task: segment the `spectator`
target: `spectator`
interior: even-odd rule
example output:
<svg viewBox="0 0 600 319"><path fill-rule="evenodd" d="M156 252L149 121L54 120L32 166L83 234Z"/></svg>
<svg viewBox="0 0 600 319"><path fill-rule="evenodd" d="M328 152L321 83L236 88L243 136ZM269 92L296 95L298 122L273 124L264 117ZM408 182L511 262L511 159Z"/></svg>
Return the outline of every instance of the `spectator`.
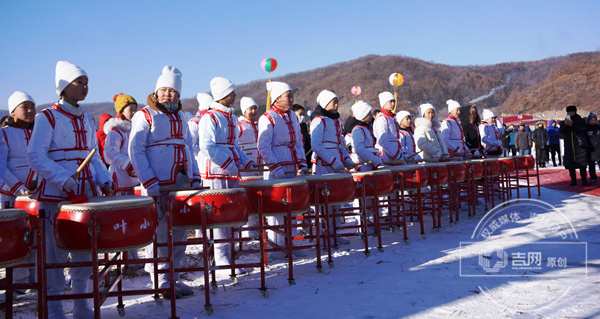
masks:
<svg viewBox="0 0 600 319"><path fill-rule="evenodd" d="M552 119L549 124L550 124L547 129L549 139L548 140L548 149L547 154L550 155L551 153L551 157L553 164L553 166L556 167L556 161L555 157L558 153L558 166L562 165L561 161L560 140L561 135L557 126L557 120ZM548 156L548 160L551 158Z"/></svg>
<svg viewBox="0 0 600 319"><path fill-rule="evenodd" d="M536 128L533 133L533 140L535 144L536 156L538 167L545 168L546 162L547 161L545 148L547 147L548 137L548 133L544 126L544 121L540 121L536 123Z"/></svg>
<svg viewBox="0 0 600 319"><path fill-rule="evenodd" d="M305 114L305 108L301 105L295 103L292 107L292 109L296 114L298 116L298 120L300 124L300 128L303 139L303 146L306 157L312 156L311 143L311 138L309 132ZM312 164L309 160L308 164L308 169L312 168Z"/></svg>
<svg viewBox="0 0 600 319"><path fill-rule="evenodd" d="M520 156L526 155L530 155L531 153L532 139L530 133L525 129L525 124L521 123L519 126L519 130L515 133L514 142L517 151Z"/></svg>
<svg viewBox="0 0 600 319"><path fill-rule="evenodd" d="M596 162L600 161L600 126L597 122L597 116L591 112L588 116L588 122L586 126L586 132L588 137L589 147L587 150L588 152L588 163L590 175L590 183L595 184L597 179L596 172Z"/></svg>
<svg viewBox="0 0 600 319"><path fill-rule="evenodd" d="M506 157L510 156L511 149L514 148L514 139L511 147L510 141L511 143L511 136L513 132L514 128L512 125L507 127L505 124L505 130L502 136L503 156ZM514 156L514 151L513 154Z"/></svg>
<svg viewBox="0 0 600 319"><path fill-rule="evenodd" d="M579 169L582 182L582 185L588 185L586 177L587 160L586 149L588 147L587 138L585 135L586 125L585 121L578 115L576 106L571 105L566 108L567 114L565 120L560 122L559 132L564 135L564 152L563 163L565 168L569 170L571 181L570 186L576 186L576 169Z"/></svg>

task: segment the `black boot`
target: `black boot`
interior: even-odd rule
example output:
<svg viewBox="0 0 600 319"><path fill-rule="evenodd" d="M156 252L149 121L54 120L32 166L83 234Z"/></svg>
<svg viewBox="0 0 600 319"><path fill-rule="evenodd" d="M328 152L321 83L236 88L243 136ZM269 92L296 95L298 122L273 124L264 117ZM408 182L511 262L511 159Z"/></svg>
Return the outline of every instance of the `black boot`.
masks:
<svg viewBox="0 0 600 319"><path fill-rule="evenodd" d="M577 185L576 180L576 174L572 173L570 175L571 179L570 186L575 186Z"/></svg>
<svg viewBox="0 0 600 319"><path fill-rule="evenodd" d="M587 181L587 176L586 172L583 171L579 174L581 175L582 185L585 186L589 185Z"/></svg>

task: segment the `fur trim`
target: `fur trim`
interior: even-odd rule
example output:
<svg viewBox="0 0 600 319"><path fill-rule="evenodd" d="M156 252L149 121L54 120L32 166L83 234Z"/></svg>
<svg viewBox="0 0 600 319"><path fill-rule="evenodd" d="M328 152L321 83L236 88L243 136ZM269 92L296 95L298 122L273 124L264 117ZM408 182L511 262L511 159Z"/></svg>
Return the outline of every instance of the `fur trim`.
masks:
<svg viewBox="0 0 600 319"><path fill-rule="evenodd" d="M116 128L120 130L125 132L129 132L131 129L131 122L117 118L112 118L105 122L103 129L104 133L107 134L114 128Z"/></svg>
<svg viewBox="0 0 600 319"><path fill-rule="evenodd" d="M210 110L214 109L231 114L233 114L234 109L232 107L228 107L221 104L217 102L212 102L210 105Z"/></svg>

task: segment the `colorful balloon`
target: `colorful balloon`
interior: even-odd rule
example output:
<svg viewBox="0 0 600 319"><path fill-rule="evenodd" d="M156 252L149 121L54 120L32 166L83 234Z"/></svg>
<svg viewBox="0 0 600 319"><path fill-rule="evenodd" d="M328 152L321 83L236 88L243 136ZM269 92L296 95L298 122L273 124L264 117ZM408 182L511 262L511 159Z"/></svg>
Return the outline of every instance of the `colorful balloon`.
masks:
<svg viewBox="0 0 600 319"><path fill-rule="evenodd" d="M402 85L404 81L404 79L402 75L398 73L392 73L389 78L389 82L395 87Z"/></svg>
<svg viewBox="0 0 600 319"><path fill-rule="evenodd" d="M261 68L265 71L269 73L275 71L278 65L276 60L272 58L266 58L261 61Z"/></svg>
<svg viewBox="0 0 600 319"><path fill-rule="evenodd" d="M357 95L357 96L361 94L362 92L362 90L360 86L354 86L351 88L351 92L353 95Z"/></svg>

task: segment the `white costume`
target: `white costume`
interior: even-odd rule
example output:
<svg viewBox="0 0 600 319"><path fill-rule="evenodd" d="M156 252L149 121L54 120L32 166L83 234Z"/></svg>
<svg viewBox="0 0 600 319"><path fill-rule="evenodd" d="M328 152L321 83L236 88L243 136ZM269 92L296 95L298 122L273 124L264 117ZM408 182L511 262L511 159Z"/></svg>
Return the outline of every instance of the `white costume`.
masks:
<svg viewBox="0 0 600 319"><path fill-rule="evenodd" d="M115 192L129 192L133 190L133 187L139 185L140 183L137 177L131 177L126 169L132 164L128 154L129 141L129 137L131 129L131 122L116 117L108 120L105 124L103 128L106 135L104 154L106 163L110 165L109 170L115 186Z"/></svg>
<svg viewBox="0 0 600 319"><path fill-rule="evenodd" d="M244 153L253 161L258 164L262 163L262 159L259 153L258 148L257 142L258 138L258 121L251 122L243 116L240 116L238 119L237 131L238 143ZM255 173L244 173L240 174L243 176L260 175Z"/></svg>
<svg viewBox="0 0 600 319"><path fill-rule="evenodd" d="M442 138L447 147L449 155L453 159L460 159L465 156L467 156L468 150L464 141L464 135L462 127L459 121L455 118L451 116L447 116L441 125Z"/></svg>
<svg viewBox="0 0 600 319"><path fill-rule="evenodd" d="M5 182L4 183L5 178L5 174L7 167L6 168L7 158L7 152L8 154L7 146L4 140L0 138L0 188L4 186Z"/></svg>
<svg viewBox="0 0 600 319"><path fill-rule="evenodd" d="M415 159L416 160L421 159L420 155L413 155L417 152L415 139L412 133L407 130L399 129L399 140L402 147L402 157L405 158Z"/></svg>
<svg viewBox="0 0 600 319"><path fill-rule="evenodd" d="M5 184L0 193L2 193L0 207L5 208L9 208L14 207L15 197L23 195L28 188L32 181L36 179L37 175L32 171L27 163L27 150L28 144L31 138L32 130L10 126L6 126L2 130L1 140L0 144L6 145L8 149L7 154L5 176ZM8 207L4 206L8 201Z"/></svg>
<svg viewBox="0 0 600 319"><path fill-rule="evenodd" d="M398 128L395 119L395 115L382 109L380 113L377 115L373 125L373 132L377 142L376 146L380 153L384 161L394 161L402 158L402 147L400 143Z"/></svg>
<svg viewBox="0 0 600 319"><path fill-rule="evenodd" d="M357 125L352 129L351 136L350 134L352 148L354 152L351 154L351 158L358 163L371 161L372 162L366 165L361 165L360 170L363 171L369 171L382 164L383 160L379 154L379 150L375 146L375 140L373 134L366 125Z"/></svg>
<svg viewBox="0 0 600 319"><path fill-rule="evenodd" d="M188 121L188 127L192 141L193 141L193 148L194 156L197 157L200 149L198 142L198 126L199 122L203 115L207 113L209 111L207 110L198 110L196 114L193 117L193 118Z"/></svg>
<svg viewBox="0 0 600 319"><path fill-rule="evenodd" d="M434 119L431 121L425 118L421 117L415 120L415 131L414 135L416 147L415 149L417 152L422 151L420 156L424 159L439 159L443 154L447 154L448 151L439 131L440 123Z"/></svg>
<svg viewBox="0 0 600 319"><path fill-rule="evenodd" d="M490 124L486 122L482 122L479 126L479 131L481 138L482 144L486 153L497 151L502 151L502 144L501 135L498 129L495 125Z"/></svg>
<svg viewBox="0 0 600 319"><path fill-rule="evenodd" d="M341 173L344 169L344 164L354 164L345 147L345 141L342 135L342 124L338 119L334 119L324 116L316 116L311 122L310 128L311 130L311 146L313 153L311 161L314 164L313 169L316 174Z"/></svg>

